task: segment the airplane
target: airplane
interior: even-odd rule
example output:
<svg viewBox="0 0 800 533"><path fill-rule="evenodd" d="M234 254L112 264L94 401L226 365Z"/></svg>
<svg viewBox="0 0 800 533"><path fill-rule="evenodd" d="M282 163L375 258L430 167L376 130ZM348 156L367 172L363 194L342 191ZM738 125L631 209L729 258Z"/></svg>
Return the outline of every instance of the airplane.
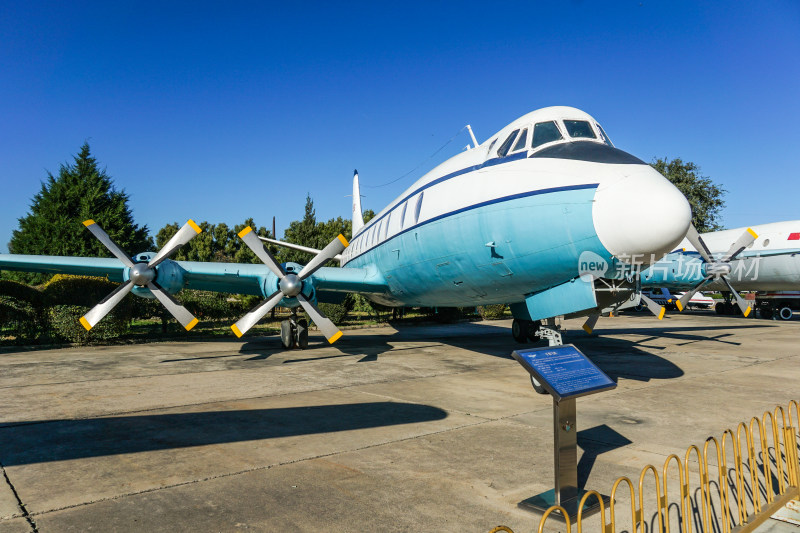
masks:
<svg viewBox="0 0 800 533"><path fill-rule="evenodd" d="M654 262L641 272L641 287L662 287L688 291L674 303L681 312L694 294L702 288L721 291L735 300L745 318L752 310L750 304L739 295L738 291L768 291L799 290L800 282L800 220L793 220L699 234L691 226L686 237L673 252ZM727 300L719 309L730 315L734 308ZM735 287L728 278L733 278Z"/></svg>
<svg viewBox="0 0 800 533"><path fill-rule="evenodd" d="M122 284L80 320L89 330L128 293L158 299L187 330L198 322L172 295L185 288L262 296L263 300L231 327L240 337L277 305L292 309L292 317L281 324L281 344L287 348L308 346L308 324L296 316L301 306L331 344L343 335L314 303L355 291L378 303L393 306L460 307L507 303L513 312L512 334L518 342L547 338L551 344L561 343L554 317L565 315L599 316L604 310L639 298L639 281L624 258L661 256L674 249L690 228L691 206L677 188L643 160L615 147L599 123L590 115L574 107L557 106L535 110L515 120L480 144L470 129L471 145L424 175L365 224L363 220L358 172L353 176L352 237L349 243L341 234L305 265L277 262L250 227L238 234L264 265L176 261L169 258L200 231L190 219L159 252L143 252L128 257L93 220L83 222L116 258L0 255L0 269L102 276ZM654 197L660 198L661 211L642 211L639 207ZM652 312L663 317L663 308L643 297ZM330 259L339 259L340 267L323 267Z"/></svg>

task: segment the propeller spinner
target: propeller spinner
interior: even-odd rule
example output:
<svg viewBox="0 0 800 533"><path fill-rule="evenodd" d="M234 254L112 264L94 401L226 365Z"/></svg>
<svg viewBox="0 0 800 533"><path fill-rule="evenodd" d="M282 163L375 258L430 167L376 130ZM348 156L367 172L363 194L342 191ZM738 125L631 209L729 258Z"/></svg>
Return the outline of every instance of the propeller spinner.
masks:
<svg viewBox="0 0 800 533"><path fill-rule="evenodd" d="M230 328L239 338L251 328L285 297L295 297L307 314L319 328L331 345L342 336L342 332L309 300L302 294L303 282L327 262L343 251L349 244L343 235L339 235L321 251L307 264L297 274L285 272L281 266L272 255L264 246L252 228L248 226L241 231L238 235L256 255L279 279L278 289L252 309Z"/></svg>
<svg viewBox="0 0 800 533"><path fill-rule="evenodd" d="M189 220L148 263L135 263L109 236L99 225L92 220L87 220L83 223L87 228L107 249L129 269L129 279L118 287L80 319L81 324L88 330L92 328L104 317L136 286L149 288L152 293L181 324L187 331L192 329L199 321L189 311L178 302L155 281L157 276L156 267L203 230L193 221Z"/></svg>

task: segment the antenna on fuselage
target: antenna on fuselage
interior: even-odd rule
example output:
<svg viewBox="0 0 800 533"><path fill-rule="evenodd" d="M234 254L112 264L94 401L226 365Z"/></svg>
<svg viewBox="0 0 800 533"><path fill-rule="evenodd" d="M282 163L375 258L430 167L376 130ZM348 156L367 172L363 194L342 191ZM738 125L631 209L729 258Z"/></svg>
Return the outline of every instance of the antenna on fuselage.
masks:
<svg viewBox="0 0 800 533"><path fill-rule="evenodd" d="M479 144L475 136L471 127L469 124L465 126L469 133L475 148L477 148Z"/></svg>

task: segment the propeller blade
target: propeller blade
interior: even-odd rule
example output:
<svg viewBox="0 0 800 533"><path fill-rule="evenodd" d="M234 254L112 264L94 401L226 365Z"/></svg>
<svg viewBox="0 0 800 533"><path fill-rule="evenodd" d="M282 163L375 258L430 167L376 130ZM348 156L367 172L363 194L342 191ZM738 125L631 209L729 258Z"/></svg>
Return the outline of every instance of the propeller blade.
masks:
<svg viewBox="0 0 800 533"><path fill-rule="evenodd" d="M665 308L657 303L653 300L643 294L640 294L641 300L643 300L647 306L649 311L656 316L659 320L663 319L665 312Z"/></svg>
<svg viewBox="0 0 800 533"><path fill-rule="evenodd" d="M88 332L93 327L115 307L132 289L134 285L130 280L125 283L120 285L85 315L80 318L80 322Z"/></svg>
<svg viewBox="0 0 800 533"><path fill-rule="evenodd" d="M90 219L83 222L87 229L118 259L127 267L133 267L134 263L130 258L109 236L99 225Z"/></svg>
<svg viewBox="0 0 800 533"><path fill-rule="evenodd" d="M722 259L720 259L720 262L728 262L732 260L757 239L758 235L749 227L731 246Z"/></svg>
<svg viewBox="0 0 800 533"><path fill-rule="evenodd" d="M198 319L193 316L187 309L178 302L168 293L162 289L159 285L154 282L149 282L147 286L153 294L165 307L182 325L188 332L198 323Z"/></svg>
<svg viewBox="0 0 800 533"><path fill-rule="evenodd" d="M303 280L311 275L324 265L328 260L332 259L343 251L349 244L343 235L340 234L322 250L307 264L303 268L298 275L299 280Z"/></svg>
<svg viewBox="0 0 800 533"><path fill-rule="evenodd" d="M203 230L191 219L173 235L173 236L159 251L148 264L149 267L153 268L171 256L181 247L187 243Z"/></svg>
<svg viewBox="0 0 800 533"><path fill-rule="evenodd" d="M689 302L696 292L713 278L713 276L708 276L700 282L693 287L690 291L685 293L680 299L676 300L676 305L680 313L687 307Z"/></svg>
<svg viewBox="0 0 800 533"><path fill-rule="evenodd" d="M280 265L272 255L263 245L257 235L250 226L246 227L237 234L244 242L267 267L280 279L284 278L285 274ZM247 329L253 325L251 324Z"/></svg>
<svg viewBox="0 0 800 533"><path fill-rule="evenodd" d="M738 305L741 310L744 317L747 317L750 313L752 309L751 307L739 294L731 285L725 276L721 276L720 278L726 285L736 300Z"/></svg>
<svg viewBox="0 0 800 533"><path fill-rule="evenodd" d="M252 309L231 327L235 334L240 337L250 329L274 307L283 299L284 295L279 289L269 297L261 302Z"/></svg>
<svg viewBox="0 0 800 533"><path fill-rule="evenodd" d="M714 260L708 248L702 238L698 233L693 224L690 225L686 235L688 239L697 250L706 262L713 264Z"/></svg>
<svg viewBox="0 0 800 533"><path fill-rule="evenodd" d="M319 328L330 344L332 344L342 336L342 332L326 317L322 313L313 303L305 298L301 293L296 296L298 300L310 318Z"/></svg>
<svg viewBox="0 0 800 533"><path fill-rule="evenodd" d="M586 333L591 335L596 324L600 316L598 313L594 315L590 315L585 322L582 327Z"/></svg>

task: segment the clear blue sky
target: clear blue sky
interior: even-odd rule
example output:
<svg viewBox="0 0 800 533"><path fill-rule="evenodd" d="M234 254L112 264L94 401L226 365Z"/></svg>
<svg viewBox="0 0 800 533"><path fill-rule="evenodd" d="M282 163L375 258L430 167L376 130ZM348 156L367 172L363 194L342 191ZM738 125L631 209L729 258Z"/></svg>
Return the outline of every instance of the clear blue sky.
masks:
<svg viewBox="0 0 800 533"><path fill-rule="evenodd" d="M185 2L2 2L0 11L0 247L2 252L48 171L57 173L86 140L117 186L128 193L136 221L156 231L168 222L186 220L237 223L250 216L266 227L276 215L279 237L288 222L301 218L307 191L315 201L318 219L349 215L352 170L358 167L364 187L385 183L414 169L469 122L481 141L520 115L547 105L572 105L597 117L617 146L645 160L679 157L699 164L703 173L728 190L723 223L730 227L799 218L800 178L800 4L794 0L763 2L646 1L345 3ZM463 149L469 139L464 132L422 168L392 186L364 190L364 207L378 210L433 165ZM641 209L659 209L656 198Z"/></svg>

